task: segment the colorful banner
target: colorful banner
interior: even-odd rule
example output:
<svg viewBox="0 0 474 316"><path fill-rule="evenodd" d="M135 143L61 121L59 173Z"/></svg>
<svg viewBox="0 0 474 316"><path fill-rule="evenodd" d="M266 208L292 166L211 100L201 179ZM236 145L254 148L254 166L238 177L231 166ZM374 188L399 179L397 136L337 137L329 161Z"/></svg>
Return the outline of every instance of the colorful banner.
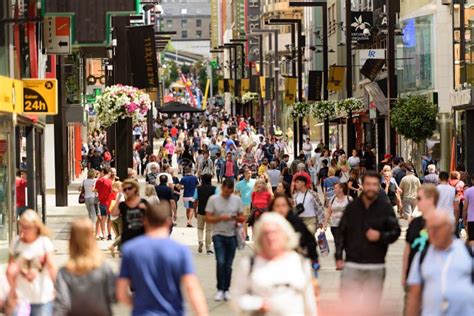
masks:
<svg viewBox="0 0 474 316"><path fill-rule="evenodd" d="M260 83L260 89L261 97L264 98L266 97L266 93L265 95L266 89L266 78L262 76L259 77Z"/></svg>
<svg viewBox="0 0 474 316"><path fill-rule="evenodd" d="M245 93L249 92L250 88L250 79L241 79L240 87L241 89L241 95L245 94Z"/></svg>
<svg viewBox="0 0 474 316"><path fill-rule="evenodd" d="M296 94L297 78L295 77L286 77L285 80L285 104L287 105L291 105L295 103L296 101Z"/></svg>
<svg viewBox="0 0 474 316"><path fill-rule="evenodd" d="M330 66L329 75L328 86L328 90L337 92L338 91L342 91L344 87L343 86L345 75L345 67L343 66Z"/></svg>
<svg viewBox="0 0 474 316"><path fill-rule="evenodd" d="M8 77L0 76L0 112L15 113L22 113L23 99L23 82L19 80L15 80Z"/></svg>
<svg viewBox="0 0 474 316"><path fill-rule="evenodd" d="M308 87L308 98L307 96L308 101L318 101L322 100L321 92L322 88L323 76L323 72L321 71L315 71L311 70L310 72L309 70Z"/></svg>

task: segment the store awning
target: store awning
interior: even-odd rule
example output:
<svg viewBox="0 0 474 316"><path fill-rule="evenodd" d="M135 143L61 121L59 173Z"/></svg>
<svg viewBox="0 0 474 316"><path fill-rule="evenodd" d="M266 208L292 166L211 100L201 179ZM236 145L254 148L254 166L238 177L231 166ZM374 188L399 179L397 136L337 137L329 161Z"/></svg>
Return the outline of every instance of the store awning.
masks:
<svg viewBox="0 0 474 316"><path fill-rule="evenodd" d="M178 113L200 113L204 111L202 110L194 107L188 104L183 103L179 102L168 102L170 103L165 103L163 106L158 108L159 113L167 113L171 114Z"/></svg>

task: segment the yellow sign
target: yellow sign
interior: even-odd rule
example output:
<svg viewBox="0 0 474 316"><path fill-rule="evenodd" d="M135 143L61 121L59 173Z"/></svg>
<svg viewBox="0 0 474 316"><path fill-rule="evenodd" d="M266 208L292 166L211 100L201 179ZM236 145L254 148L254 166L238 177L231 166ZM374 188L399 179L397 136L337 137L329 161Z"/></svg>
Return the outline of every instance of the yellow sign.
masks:
<svg viewBox="0 0 474 316"><path fill-rule="evenodd" d="M250 79L241 79L241 95L243 95L249 91L250 87Z"/></svg>
<svg viewBox="0 0 474 316"><path fill-rule="evenodd" d="M345 67L341 66L331 66L329 71L328 90L333 91L341 91L343 90L343 86L345 74Z"/></svg>
<svg viewBox="0 0 474 316"><path fill-rule="evenodd" d="M57 79L47 79L43 80L37 79L23 79L24 87L24 99L23 114L43 114L54 115L58 113L58 104Z"/></svg>
<svg viewBox="0 0 474 316"><path fill-rule="evenodd" d="M265 99L266 95L265 97L266 87L266 78L264 76L260 76L259 78L260 84L261 94L261 98Z"/></svg>
<svg viewBox="0 0 474 316"><path fill-rule="evenodd" d="M23 85L22 81L2 76L0 76L0 112L17 113L21 113L22 109L23 95Z"/></svg>
<svg viewBox="0 0 474 316"><path fill-rule="evenodd" d="M285 80L285 104L290 105L294 104L296 100L296 92L297 78L293 77L286 77Z"/></svg>
<svg viewBox="0 0 474 316"><path fill-rule="evenodd" d="M218 92L220 95L224 94L224 81L223 79L219 79L218 82Z"/></svg>
<svg viewBox="0 0 474 316"><path fill-rule="evenodd" d="M229 92L233 95L235 95L235 81L233 79L229 79Z"/></svg>

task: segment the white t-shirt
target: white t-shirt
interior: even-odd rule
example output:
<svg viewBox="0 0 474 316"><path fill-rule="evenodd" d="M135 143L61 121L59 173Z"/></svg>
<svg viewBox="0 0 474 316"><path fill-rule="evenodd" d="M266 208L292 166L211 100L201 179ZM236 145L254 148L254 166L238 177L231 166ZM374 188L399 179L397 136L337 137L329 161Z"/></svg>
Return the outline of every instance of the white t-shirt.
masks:
<svg viewBox="0 0 474 316"><path fill-rule="evenodd" d="M95 178L91 179L88 178L83 181L84 193L85 193L84 196L86 198L92 198L96 196L96 194L93 190L95 185L96 180Z"/></svg>
<svg viewBox="0 0 474 316"><path fill-rule="evenodd" d="M40 236L32 243L28 244L23 242L17 237L13 242L10 251L10 255L15 258L15 260L19 267L21 272L17 279L16 291L19 299L31 304L42 304L50 302L54 299L54 285L45 264L45 254L53 252L53 245L49 239L44 236ZM24 272L29 270L38 273L31 282L24 277Z"/></svg>
<svg viewBox="0 0 474 316"><path fill-rule="evenodd" d="M304 202L304 212L300 214L299 213L299 217L315 217L317 216L316 212L318 211L314 208L315 204L314 198L310 191L308 190L305 198L305 193L299 192L296 193L295 196L296 205Z"/></svg>
<svg viewBox="0 0 474 316"><path fill-rule="evenodd" d="M271 186L272 187L277 187L280 181L280 177L281 173L280 170L276 169L271 169L267 171L267 172Z"/></svg>
<svg viewBox="0 0 474 316"><path fill-rule="evenodd" d="M439 198L437 206L438 209L447 211L451 214L455 213L454 212L453 204L455 200L456 194L455 188L451 186L448 184L440 184L436 187L439 193Z"/></svg>
<svg viewBox="0 0 474 316"><path fill-rule="evenodd" d="M359 166L360 162L360 158L356 156L353 156L349 157L348 161L349 165L351 168L355 168Z"/></svg>

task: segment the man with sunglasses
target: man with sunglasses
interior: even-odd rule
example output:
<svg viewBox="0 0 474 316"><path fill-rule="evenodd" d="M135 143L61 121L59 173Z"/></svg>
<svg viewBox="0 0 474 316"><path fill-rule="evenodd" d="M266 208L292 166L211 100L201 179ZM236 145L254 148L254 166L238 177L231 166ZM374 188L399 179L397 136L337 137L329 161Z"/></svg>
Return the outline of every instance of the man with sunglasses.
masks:
<svg viewBox="0 0 474 316"><path fill-rule="evenodd" d="M146 207L150 204L145 200L140 198L139 193L139 183L135 180L127 179L122 183L122 188L125 200L115 206L111 213L112 216L122 216L122 226L121 244L123 245L128 241L136 237L144 234L144 216Z"/></svg>

